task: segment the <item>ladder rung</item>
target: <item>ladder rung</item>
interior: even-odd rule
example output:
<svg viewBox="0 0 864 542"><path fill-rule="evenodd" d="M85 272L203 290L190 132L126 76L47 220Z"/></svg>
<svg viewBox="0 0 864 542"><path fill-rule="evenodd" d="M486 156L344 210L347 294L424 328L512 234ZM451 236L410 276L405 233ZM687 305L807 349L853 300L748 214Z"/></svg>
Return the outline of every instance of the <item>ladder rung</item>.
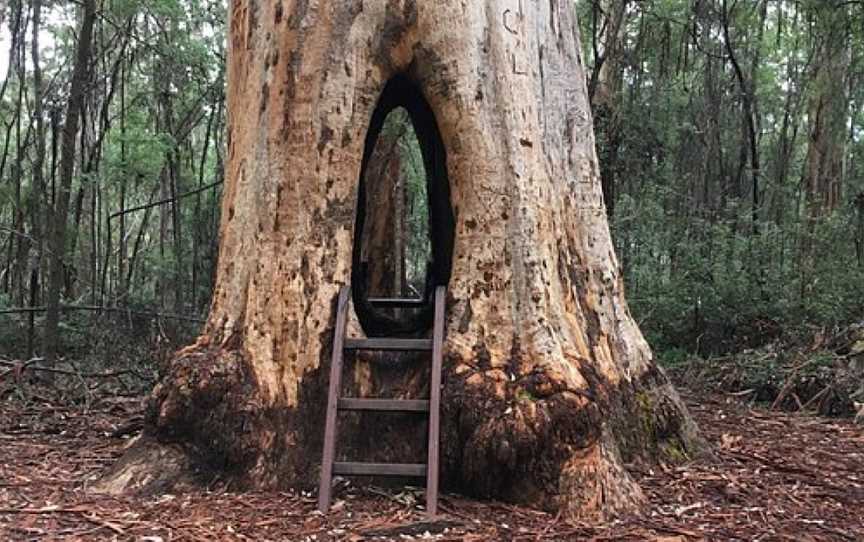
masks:
<svg viewBox="0 0 864 542"><path fill-rule="evenodd" d="M430 400L409 400L387 399L339 398L338 405L339 410L348 411L379 411L402 412L429 412Z"/></svg>
<svg viewBox="0 0 864 542"><path fill-rule="evenodd" d="M375 306L389 308L419 308L423 307L427 304L427 300L420 298L409 299L399 298L369 298L368 302Z"/></svg>
<svg viewBox="0 0 864 542"><path fill-rule="evenodd" d="M426 464L394 463L373 463L351 462L334 462L333 467L333 473L339 475L372 476L395 476L418 477L426 476L427 468Z"/></svg>
<svg viewBox="0 0 864 542"><path fill-rule="evenodd" d="M408 351L432 351L432 339L407 339L385 338L373 338L371 339L345 339L345 349L350 350L377 350L381 351L385 350Z"/></svg>

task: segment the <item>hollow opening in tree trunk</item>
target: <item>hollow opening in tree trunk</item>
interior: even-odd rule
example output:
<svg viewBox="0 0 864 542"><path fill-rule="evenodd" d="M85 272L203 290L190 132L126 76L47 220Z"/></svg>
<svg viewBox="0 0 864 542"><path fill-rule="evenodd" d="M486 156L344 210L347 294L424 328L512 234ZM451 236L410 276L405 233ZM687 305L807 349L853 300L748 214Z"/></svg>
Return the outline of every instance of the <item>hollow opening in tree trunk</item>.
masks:
<svg viewBox="0 0 864 542"><path fill-rule="evenodd" d="M423 334L431 327L434 287L448 284L451 272L454 231L454 215L451 203L445 149L433 111L417 85L404 75L398 75L388 82L375 108L366 137L360 178L353 248L351 285L355 311L366 334L370 336L410 336ZM402 305L382 300L407 299Z"/></svg>

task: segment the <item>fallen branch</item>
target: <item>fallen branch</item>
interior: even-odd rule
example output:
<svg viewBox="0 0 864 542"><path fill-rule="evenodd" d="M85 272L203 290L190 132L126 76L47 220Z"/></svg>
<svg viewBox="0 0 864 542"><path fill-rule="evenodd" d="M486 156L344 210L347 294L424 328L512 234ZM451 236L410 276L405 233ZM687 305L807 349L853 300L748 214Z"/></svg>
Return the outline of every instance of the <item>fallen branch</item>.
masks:
<svg viewBox="0 0 864 542"><path fill-rule="evenodd" d="M181 199L195 195L216 187L224 183L224 180L220 180L174 197L165 199L116 212L111 214L109 217L109 221L120 216L139 211L159 206L173 203Z"/></svg>
<svg viewBox="0 0 864 542"><path fill-rule="evenodd" d="M25 364L0 360L0 365L12 368L3 373L0 377L4 377L10 372L17 370L23 371L25 368L31 370L71 376L79 376L85 378L113 378L129 374L141 377L130 370L126 370L102 373L81 373L74 371L58 368L35 365L30 364L38 361L44 361L44 358L35 358Z"/></svg>
<svg viewBox="0 0 864 542"><path fill-rule="evenodd" d="M819 400L830 391L833 389L833 386L829 384L829 385L825 386L822 390L815 395L802 406L801 406L800 410L805 410L817 401Z"/></svg>
<svg viewBox="0 0 864 542"><path fill-rule="evenodd" d="M25 369L38 362L45 361L41 356L36 358L33 358L25 362L13 362L2 360L0 360L0 365L11 367L1 374L0 375L0 381L13 372L16 373L16 379L20 379Z"/></svg>
<svg viewBox="0 0 864 542"><path fill-rule="evenodd" d="M47 506L42 508L0 508L0 513L5 514L40 514L63 513L68 513L85 514L89 512L89 510L82 507L62 508L55 506Z"/></svg>

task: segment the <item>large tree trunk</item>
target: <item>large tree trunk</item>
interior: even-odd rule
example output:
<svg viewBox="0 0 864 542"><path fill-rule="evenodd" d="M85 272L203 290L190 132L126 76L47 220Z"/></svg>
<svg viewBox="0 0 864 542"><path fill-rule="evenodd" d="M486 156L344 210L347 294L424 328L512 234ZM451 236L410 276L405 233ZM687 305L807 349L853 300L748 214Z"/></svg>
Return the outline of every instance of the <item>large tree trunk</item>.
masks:
<svg viewBox="0 0 864 542"><path fill-rule="evenodd" d="M442 443L444 485L476 495L503 498L563 511L568 517L598 517L633 509L643 496L622 465L636 459L685 458L699 443L686 409L654 360L627 307L603 205L576 20L571 2L416 2L412 0L344 2L236 0L230 11L229 110L230 137L217 282L207 327L197 343L177 354L151 396L145 439L106 478L103 489L139 488L174 474L161 463L171 447L200 468L218 469L244 487L314 486L318 475L336 295L351 276L358 188L370 120L387 82L400 73L421 91L435 119L421 117L418 133L439 131L442 147L428 154L446 161L446 171L432 171L435 180L447 179L454 218L452 262L435 261L438 281L449 278ZM415 460L423 455L423 421L345 417L340 426L340 450L359 460ZM354 394L419 398L428 392L426 364L406 364L400 370L360 359L344 378ZM432 203L433 245L449 224L441 203ZM447 191L433 185L429 197L437 202Z"/></svg>

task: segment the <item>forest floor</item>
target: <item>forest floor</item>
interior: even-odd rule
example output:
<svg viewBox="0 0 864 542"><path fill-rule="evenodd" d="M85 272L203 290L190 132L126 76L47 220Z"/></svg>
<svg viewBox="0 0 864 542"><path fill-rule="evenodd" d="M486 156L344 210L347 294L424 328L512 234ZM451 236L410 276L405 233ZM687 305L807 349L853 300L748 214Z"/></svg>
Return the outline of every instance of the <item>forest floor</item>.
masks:
<svg viewBox="0 0 864 542"><path fill-rule="evenodd" d="M864 430L848 421L769 411L740 403L733 397L682 392L714 453L685 465L632 470L649 498L649 506L639 515L599 526L573 524L547 513L501 503L480 502L453 495L442 496L442 516L437 522L423 522L421 489L389 490L348 488L339 493L332 513L326 518L316 512L312 495L291 493L235 493L227 491L200 491L148 499L110 497L89 492L88 485L122 453L130 429L140 425L141 399L108 397L93 400L88 408L60 406L32 395L26 403L12 399L0 404L0 540L135 540L146 542L225 540L353 541L368 540L651 540L667 542L701 540L864 540Z"/></svg>

